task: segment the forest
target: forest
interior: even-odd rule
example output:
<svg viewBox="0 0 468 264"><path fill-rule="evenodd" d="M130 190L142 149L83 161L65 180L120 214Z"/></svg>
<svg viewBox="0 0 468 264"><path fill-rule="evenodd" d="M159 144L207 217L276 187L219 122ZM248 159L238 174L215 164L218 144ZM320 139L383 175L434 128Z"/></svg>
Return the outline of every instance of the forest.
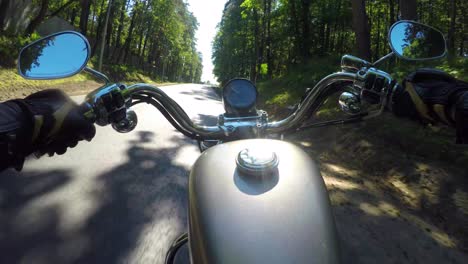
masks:
<svg viewBox="0 0 468 264"><path fill-rule="evenodd" d="M189 10L186 1L180 0L162 1L158 0L0 0L0 67L14 67L16 58L21 47L32 40L39 38L38 32L42 24L52 18L59 17L61 22L70 24L71 28L79 31L89 39L94 55L100 54L103 50L103 61L105 72L117 78L125 71L137 71L142 72L155 80L179 82L199 82L202 74L202 56L196 49L195 33L198 26L197 20ZM100 68L98 56L93 56L93 65Z"/></svg>
<svg viewBox="0 0 468 264"><path fill-rule="evenodd" d="M297 85L313 84L303 76L315 72L317 76L337 67L341 56L347 52L373 62L391 51L386 40L389 27L398 19L413 19L433 26L445 33L449 51L449 59L443 62L445 67L462 77L467 70L468 38L468 1L462 0L269 0L227 0L214 40L212 58L204 58L197 52L195 34L198 27L197 18L189 11L186 0L0 0L0 67L14 68L20 47L40 36L41 24L57 17L85 35L91 42L93 55L103 54L104 71L117 79L122 79L122 72L138 71L156 80L179 82L199 82L202 74L202 59L212 59L215 67L214 72L220 84L234 77L245 77L257 82L276 80L289 77L297 79ZM93 56L92 67L101 68L98 56Z"/></svg>
<svg viewBox="0 0 468 264"><path fill-rule="evenodd" d="M214 41L213 58L216 76L223 82L237 76L249 78L257 82L280 78L297 71L307 74L306 70L310 64L321 64L311 68L318 70L325 68L333 61L339 64L339 57L347 52L373 62L390 52L387 37L390 26L399 19L415 20L432 26L440 30L445 34L449 51L449 59L446 63L455 68L467 68L466 58L468 51L468 1L461 0L311 0L230 0L226 3L219 31Z"/></svg>

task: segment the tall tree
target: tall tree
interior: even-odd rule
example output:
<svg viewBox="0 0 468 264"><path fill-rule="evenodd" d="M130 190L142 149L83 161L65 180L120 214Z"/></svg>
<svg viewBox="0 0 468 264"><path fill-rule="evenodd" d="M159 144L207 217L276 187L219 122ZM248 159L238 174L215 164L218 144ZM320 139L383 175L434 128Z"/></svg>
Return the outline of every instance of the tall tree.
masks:
<svg viewBox="0 0 468 264"><path fill-rule="evenodd" d="M353 24L356 36L357 52L360 57L367 60L371 60L370 39L370 32L368 18L366 12L365 0L352 0L353 20Z"/></svg>
<svg viewBox="0 0 468 264"><path fill-rule="evenodd" d="M48 12L49 0L42 0L41 2L41 6L39 12L36 17L32 20L26 30L27 35L28 34L32 34L36 29L43 21L46 16L47 10Z"/></svg>
<svg viewBox="0 0 468 264"><path fill-rule="evenodd" d="M400 0L399 3L400 3L400 7L401 19L410 20L416 20L418 19L417 14L417 1L415 0Z"/></svg>
<svg viewBox="0 0 468 264"><path fill-rule="evenodd" d="M303 43L302 52L302 57L303 61L307 61L309 59L311 46L311 42L310 25L309 21L310 13L311 0L301 0L301 10L302 36L300 41Z"/></svg>
<svg viewBox="0 0 468 264"><path fill-rule="evenodd" d="M456 0L450 0L450 24L448 34L448 46L449 54L450 58L453 58L456 52L455 47L455 39L456 25L456 21L457 5Z"/></svg>
<svg viewBox="0 0 468 264"><path fill-rule="evenodd" d="M134 32L136 18L138 15L139 2L140 1L136 0L134 4L130 25L128 30L128 34L125 43L123 52L124 53L120 53L119 58L117 61L120 61L121 55L123 54L123 62L125 63L130 52L131 44L133 36L133 32Z"/></svg>
<svg viewBox="0 0 468 264"><path fill-rule="evenodd" d="M80 28L81 32L85 35L87 35L87 31L88 23L90 12L91 4L91 0L81 0L81 7L80 24Z"/></svg>

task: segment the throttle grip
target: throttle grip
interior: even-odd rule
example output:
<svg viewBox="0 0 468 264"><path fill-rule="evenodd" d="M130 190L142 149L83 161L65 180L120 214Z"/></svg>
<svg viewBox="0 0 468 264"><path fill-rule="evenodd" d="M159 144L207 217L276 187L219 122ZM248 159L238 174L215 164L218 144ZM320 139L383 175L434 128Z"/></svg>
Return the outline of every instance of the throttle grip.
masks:
<svg viewBox="0 0 468 264"><path fill-rule="evenodd" d="M85 118L91 122L94 123L96 122L96 115L93 108L89 103L85 102L78 106L80 114L81 112Z"/></svg>

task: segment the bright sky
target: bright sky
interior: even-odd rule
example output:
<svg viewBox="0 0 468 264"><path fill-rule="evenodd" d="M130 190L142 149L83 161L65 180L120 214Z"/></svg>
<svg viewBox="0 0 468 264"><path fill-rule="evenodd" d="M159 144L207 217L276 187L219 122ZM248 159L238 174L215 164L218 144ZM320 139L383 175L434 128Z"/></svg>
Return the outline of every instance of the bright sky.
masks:
<svg viewBox="0 0 468 264"><path fill-rule="evenodd" d="M212 72L214 67L211 60L212 50L212 42L215 36L217 24L221 21L222 13L226 0L187 0L189 6L189 10L193 12L199 23L199 27L196 34L197 42L197 50L201 52L203 56L203 70L202 81L209 81L213 83L216 82L215 78Z"/></svg>

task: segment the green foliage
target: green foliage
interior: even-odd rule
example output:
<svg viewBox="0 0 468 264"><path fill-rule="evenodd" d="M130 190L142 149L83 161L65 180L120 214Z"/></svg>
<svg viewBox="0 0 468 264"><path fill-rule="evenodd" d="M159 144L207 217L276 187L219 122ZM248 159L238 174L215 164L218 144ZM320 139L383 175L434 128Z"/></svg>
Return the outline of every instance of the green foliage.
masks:
<svg viewBox="0 0 468 264"><path fill-rule="evenodd" d="M350 5L348 1L340 0L329 1L323 0L312 1L289 0L232 0L227 2L213 47L213 59L215 67L215 74L221 83L235 77L245 77L255 81L259 81L274 78L280 78L295 68L308 64L311 58L323 57L335 52L341 53L352 48L353 41L351 39L353 33L349 23L351 18Z"/></svg>
<svg viewBox="0 0 468 264"><path fill-rule="evenodd" d="M226 4L213 47L213 59L216 75L221 83L235 77L245 77L257 82L262 82L272 79L286 79L290 76L298 77L297 68L305 68L317 58L343 55L347 53L356 55L355 40L355 32L352 27L353 15L351 11L351 1L343 0L316 0L312 1L294 0L229 0ZM455 18L449 11L449 1L437 0L417 0L419 21L435 27L445 33L450 32L452 17L456 23L453 36L455 45L450 53L466 56L468 28L466 11L468 7L468 1L456 1ZM365 0L366 11L370 29L370 46L373 61L391 52L387 41L388 31L392 23L396 21L400 10L399 1L375 0ZM455 59L452 63L445 62L441 64L431 63L397 63L397 68L390 72L400 75L407 74L414 65L427 67L431 65L441 68L463 78L466 72L465 59ZM278 100L287 101L295 97L277 95ZM322 66L329 67L331 62L324 60ZM300 85L302 81L297 79L296 85Z"/></svg>
<svg viewBox="0 0 468 264"><path fill-rule="evenodd" d="M156 0L53 0L46 1L37 0L32 4L36 7L42 7L42 3L48 3L44 17L38 17L40 8L26 8L24 16L32 19L38 18L41 22L48 19L51 15L59 16L87 36L90 42L95 60L100 53L101 42L108 10L111 3L104 48L104 64L113 65L127 65L139 73L158 79L184 82L199 82L202 74L202 59L196 48L195 33L198 27L198 22L192 13L188 11L187 3L183 0L166 1ZM18 52L24 44L37 37L36 33L27 37L26 28L13 34L7 34L0 28L0 65L13 68ZM108 66L112 73L118 73L113 66ZM0 26L5 19L0 13ZM139 79L135 76L122 76L125 78L129 77Z"/></svg>
<svg viewBox="0 0 468 264"><path fill-rule="evenodd" d="M15 67L17 58L19 54L20 48L31 42L40 38L40 36L36 34L33 34L29 36L16 36L0 35L0 66L7 67Z"/></svg>
<svg viewBox="0 0 468 264"><path fill-rule="evenodd" d="M154 79L146 75L145 72L131 65L110 65L103 68L107 76L113 80L117 80L121 82L127 82L132 83L139 82L146 83L150 83L159 81L159 79Z"/></svg>
<svg viewBox="0 0 468 264"><path fill-rule="evenodd" d="M286 75L270 80L264 80L257 83L257 87L259 91L261 102L264 106L273 111L283 109L288 106L296 104L304 94L306 88L311 88L324 77L334 72L339 71L340 60L340 56L329 56L325 57L312 58L308 64L294 67ZM382 65L382 69L392 74L395 79L399 81L412 72L423 67L427 67L440 69L448 73L461 80L468 81L468 60L460 58L452 62L447 59L441 60L426 61L417 63L400 60L390 60L384 65ZM321 114L327 115L328 111Z"/></svg>
<svg viewBox="0 0 468 264"><path fill-rule="evenodd" d="M90 78L89 75L83 74L79 74L69 78L64 79L52 80L27 80L22 77L17 73L16 69L10 69L0 68L0 79L2 83L0 89L8 91L8 90L29 89L34 89L39 90L57 86L63 84L73 84L82 82L87 80Z"/></svg>
<svg viewBox="0 0 468 264"><path fill-rule="evenodd" d="M339 70L339 64L340 58L335 56L328 56L326 57L322 57L312 58L310 63L292 68L288 74L271 80L262 81L257 83L257 87L259 91L260 99L266 106L274 109L278 109L298 103L301 97L304 95L306 88L311 88L324 77Z"/></svg>

